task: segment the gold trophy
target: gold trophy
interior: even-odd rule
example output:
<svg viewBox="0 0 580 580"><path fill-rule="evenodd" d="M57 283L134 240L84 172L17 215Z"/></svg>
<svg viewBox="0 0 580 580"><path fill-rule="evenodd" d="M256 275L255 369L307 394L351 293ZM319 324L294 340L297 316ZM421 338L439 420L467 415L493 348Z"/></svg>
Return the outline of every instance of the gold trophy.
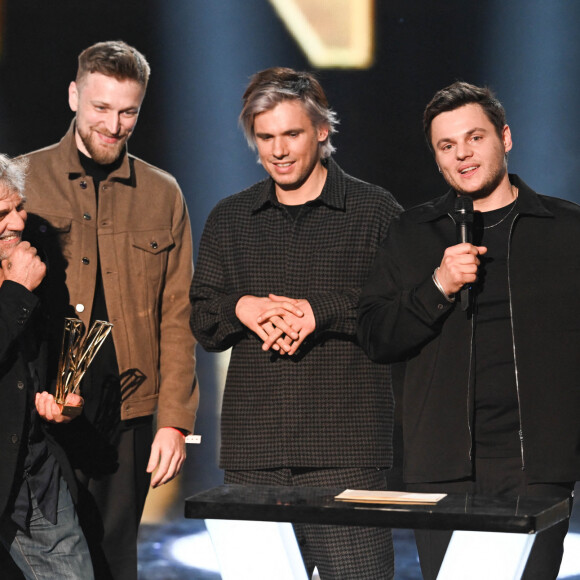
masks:
<svg viewBox="0 0 580 580"><path fill-rule="evenodd" d="M59 365L56 386L55 401L60 406L63 415L70 417L77 417L82 411L82 404L78 406L69 405L65 403L68 395L72 393L79 393L79 385L88 367L114 325L105 321L95 320L89 331L83 339L84 325L81 320L74 318L65 318L62 346L59 361Z"/></svg>

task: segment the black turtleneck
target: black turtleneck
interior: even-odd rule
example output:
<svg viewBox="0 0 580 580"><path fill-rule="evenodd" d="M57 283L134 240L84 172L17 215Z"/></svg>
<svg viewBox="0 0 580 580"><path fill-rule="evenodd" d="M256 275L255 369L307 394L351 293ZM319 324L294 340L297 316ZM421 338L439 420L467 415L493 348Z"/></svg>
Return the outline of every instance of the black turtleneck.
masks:
<svg viewBox="0 0 580 580"><path fill-rule="evenodd" d="M120 394L119 371L113 339L111 334L103 343L84 377L82 387L82 393L85 400L85 413L88 419L100 430L109 434L115 429L120 417L112 417L111 412L114 408L117 415L120 411ZM99 164L79 151L80 162L87 175L93 179L98 213L100 184L104 181L108 180L110 175L121 166L125 155L121 155L114 163L106 165ZM109 321L108 315L99 254L95 292L90 320L91 324L96 320Z"/></svg>

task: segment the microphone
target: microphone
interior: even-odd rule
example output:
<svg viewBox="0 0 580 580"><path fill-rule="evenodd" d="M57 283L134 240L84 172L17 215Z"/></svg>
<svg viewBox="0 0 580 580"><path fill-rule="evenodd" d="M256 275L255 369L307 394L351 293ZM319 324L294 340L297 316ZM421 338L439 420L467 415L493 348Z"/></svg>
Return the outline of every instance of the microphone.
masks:
<svg viewBox="0 0 580 580"><path fill-rule="evenodd" d="M456 198L454 210L454 218L456 225L457 243L473 243L473 222L474 218L473 211L473 201L471 197L467 195L461 195ZM468 310L470 299L470 286L466 285L460 291L460 296L461 310L464 311Z"/></svg>

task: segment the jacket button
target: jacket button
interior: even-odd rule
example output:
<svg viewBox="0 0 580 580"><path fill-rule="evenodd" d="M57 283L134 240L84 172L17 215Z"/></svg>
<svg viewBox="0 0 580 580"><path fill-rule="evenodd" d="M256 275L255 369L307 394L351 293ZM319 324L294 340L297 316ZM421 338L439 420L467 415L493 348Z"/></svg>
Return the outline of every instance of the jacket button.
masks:
<svg viewBox="0 0 580 580"><path fill-rule="evenodd" d="M84 311L85 307L83 304L80 303L75 306L75 310L80 313Z"/></svg>
<svg viewBox="0 0 580 580"><path fill-rule="evenodd" d="M82 258L82 262L84 265L88 265L90 262L89 258L85 257Z"/></svg>
<svg viewBox="0 0 580 580"><path fill-rule="evenodd" d="M442 310L444 307L444 305L440 303L437 305L437 309L440 310Z"/></svg>
<svg viewBox="0 0 580 580"><path fill-rule="evenodd" d="M15 444L18 443L19 440L18 435L14 434L11 437L11 442Z"/></svg>
<svg viewBox="0 0 580 580"><path fill-rule="evenodd" d="M151 248L156 249L158 248L158 243L155 241L154 241L150 242L150 244Z"/></svg>
<svg viewBox="0 0 580 580"><path fill-rule="evenodd" d="M83 219L86 220L90 220L92 219L90 214L88 213L84 213L83 215Z"/></svg>
<svg viewBox="0 0 580 580"><path fill-rule="evenodd" d="M84 180L83 179L80 183L80 187L83 189L87 189L88 186L86 181Z"/></svg>
<svg viewBox="0 0 580 580"><path fill-rule="evenodd" d="M23 390L24 388L24 382L22 381L18 381L17 383L17 387L19 390Z"/></svg>

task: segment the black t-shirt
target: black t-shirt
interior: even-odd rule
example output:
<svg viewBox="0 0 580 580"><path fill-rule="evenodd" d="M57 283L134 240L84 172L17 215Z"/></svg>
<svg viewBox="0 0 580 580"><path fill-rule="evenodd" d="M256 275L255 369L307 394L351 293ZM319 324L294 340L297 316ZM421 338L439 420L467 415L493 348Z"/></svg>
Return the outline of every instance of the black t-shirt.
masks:
<svg viewBox="0 0 580 580"><path fill-rule="evenodd" d="M514 215L514 204L490 212L476 213L474 232L475 244L487 246L488 252L481 258L474 310L475 322L475 422L474 439L476 456L489 458L498 457L514 457L520 455L519 430L519 411L516 385L508 281L508 250L510 230Z"/></svg>

